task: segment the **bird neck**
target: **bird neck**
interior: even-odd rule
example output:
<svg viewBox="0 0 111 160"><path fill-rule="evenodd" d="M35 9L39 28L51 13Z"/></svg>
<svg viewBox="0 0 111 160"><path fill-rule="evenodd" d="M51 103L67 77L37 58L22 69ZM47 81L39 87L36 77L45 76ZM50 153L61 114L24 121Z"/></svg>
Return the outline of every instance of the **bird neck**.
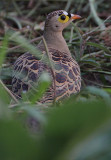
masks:
<svg viewBox="0 0 111 160"><path fill-rule="evenodd" d="M65 40L62 34L62 32L54 32L50 30L46 31L48 30L45 30L43 35L48 47L51 48L53 48L60 51L61 52L63 52L67 54L71 55L69 49ZM41 45L43 45L42 43Z"/></svg>

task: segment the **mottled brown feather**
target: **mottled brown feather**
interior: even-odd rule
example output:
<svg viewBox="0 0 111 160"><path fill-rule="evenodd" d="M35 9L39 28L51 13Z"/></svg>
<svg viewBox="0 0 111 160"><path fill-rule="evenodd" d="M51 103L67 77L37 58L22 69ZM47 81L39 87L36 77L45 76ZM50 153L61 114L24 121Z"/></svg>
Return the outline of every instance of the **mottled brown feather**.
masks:
<svg viewBox="0 0 111 160"><path fill-rule="evenodd" d="M76 93L80 91L81 83L80 70L78 65L76 61L71 57L54 49L50 48L49 47L49 51L51 59L51 60L53 63L54 68L54 72L55 76L52 75L53 80L51 86L47 92L41 100L42 104L43 103L50 101L53 101L54 97L56 101L58 101L65 98L63 97L68 97L72 94ZM38 81L38 79L43 71L46 71L50 73L50 75L52 74L51 69L47 65L42 62L42 60L38 60L36 57L29 53L26 53L24 54L18 58L14 65L14 73L12 83L12 90L17 97L21 97L22 92L27 91L31 88L32 88L33 84ZM55 89L54 86L54 79L55 81ZM44 54L46 54L45 52L44 50Z"/></svg>

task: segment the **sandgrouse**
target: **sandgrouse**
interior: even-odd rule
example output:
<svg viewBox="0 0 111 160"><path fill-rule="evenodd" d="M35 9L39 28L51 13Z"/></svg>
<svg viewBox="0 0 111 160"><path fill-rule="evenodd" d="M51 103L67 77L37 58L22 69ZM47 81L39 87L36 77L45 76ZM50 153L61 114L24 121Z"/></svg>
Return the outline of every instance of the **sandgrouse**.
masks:
<svg viewBox="0 0 111 160"><path fill-rule="evenodd" d="M14 72L12 82L12 90L15 96L20 98L22 94L22 92L27 91L32 88L32 87L34 83L38 84L38 80L42 72L47 71L51 76L52 80L52 84L43 97L40 101L42 103L46 103L56 101L56 102L60 101L65 98L80 91L81 83L80 68L76 61L72 58L71 54L62 34L63 29L67 27L74 19L78 19L81 18L79 15L71 14L63 10L57 10L59 11L54 11L48 14L47 18L46 18L43 36L47 44L51 60L53 64L53 72L52 74L52 69L40 59L28 52L19 57L14 64ZM42 41L38 44L37 48L41 51L42 51L43 57L46 53L46 50L43 41Z"/></svg>

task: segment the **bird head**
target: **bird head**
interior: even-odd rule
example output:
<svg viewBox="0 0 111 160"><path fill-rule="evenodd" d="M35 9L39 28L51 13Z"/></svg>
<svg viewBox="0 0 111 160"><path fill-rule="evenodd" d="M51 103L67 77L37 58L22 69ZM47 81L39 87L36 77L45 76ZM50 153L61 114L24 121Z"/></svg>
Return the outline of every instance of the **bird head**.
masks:
<svg viewBox="0 0 111 160"><path fill-rule="evenodd" d="M54 32L60 32L69 25L72 21L76 19L80 19L81 17L81 16L74 14L69 13L63 10L57 10L59 11L54 11L48 14L45 22L45 29L48 29L53 31Z"/></svg>

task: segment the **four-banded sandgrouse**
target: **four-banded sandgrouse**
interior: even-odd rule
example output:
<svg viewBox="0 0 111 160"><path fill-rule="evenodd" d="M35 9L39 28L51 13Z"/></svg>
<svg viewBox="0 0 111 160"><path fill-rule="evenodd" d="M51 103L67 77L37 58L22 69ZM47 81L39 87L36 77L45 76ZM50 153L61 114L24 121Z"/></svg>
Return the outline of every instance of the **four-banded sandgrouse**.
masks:
<svg viewBox="0 0 111 160"><path fill-rule="evenodd" d="M40 59L30 53L26 53L19 57L16 61L14 65L14 73L12 81L12 90L14 94L18 97L21 97L22 92L27 91L36 83L38 86L38 80L40 76L43 71L48 71L51 76L52 80L52 84L43 97L43 98L39 101L43 103L48 102L53 102L53 100L58 101L70 96L72 94L74 94L80 91L81 83L80 69L78 64L77 63L72 57L68 47L62 35L62 33L63 29L67 27L74 19L78 19L81 17L78 15L70 14L63 10L59 10L57 11L51 12L47 17L45 23L44 33L43 36L47 44L50 56L51 59L50 59L53 64L54 68L53 67L53 72L52 74L52 69ZM43 41L41 41L37 47L43 54L42 53L43 57L46 53L46 50Z"/></svg>

